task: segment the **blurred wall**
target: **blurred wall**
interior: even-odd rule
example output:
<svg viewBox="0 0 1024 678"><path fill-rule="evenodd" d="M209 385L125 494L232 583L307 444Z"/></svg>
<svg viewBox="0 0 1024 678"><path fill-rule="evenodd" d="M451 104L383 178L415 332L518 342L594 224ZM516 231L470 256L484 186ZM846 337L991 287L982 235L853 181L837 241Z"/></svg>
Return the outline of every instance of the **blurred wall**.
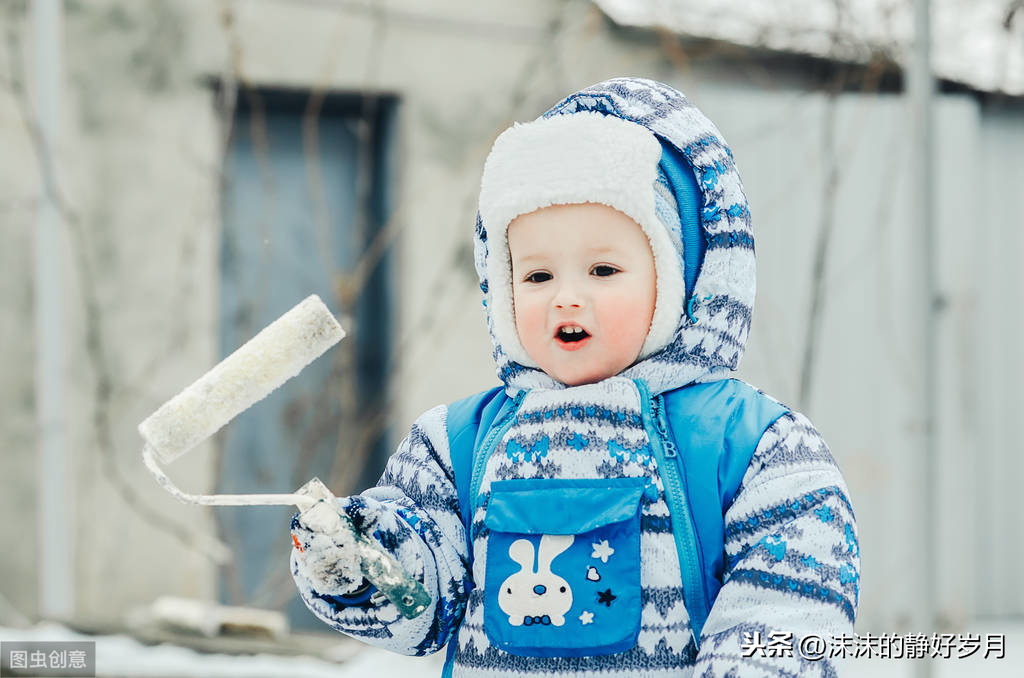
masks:
<svg viewBox="0 0 1024 678"><path fill-rule="evenodd" d="M110 618L162 594L213 596L215 570L196 537L214 531L209 512L177 504L161 492L139 464L136 423L215 362L219 175L225 142L211 82L397 95L400 157L397 175L397 325L393 426L398 438L420 412L496 383L470 249L480 171L494 137L514 120L530 120L566 94L605 78L628 74L658 78L681 88L716 121L735 151L754 213L760 271L757 311L741 376L809 415L825 435L849 483L859 522L863 563L860 629L900 630L910 618L909 582L923 564L907 536L917 532L906 487L914 476L911 451L920 442L920 332L914 323L919 249L910 219L908 127L901 99L872 91L830 97L820 91L821 74L797 61L764 65L758 54L726 46L688 54L656 34L616 29L588 1L527 0L519 3L393 0L373 11L356 2L261 0L238 2L105 0L67 3L63 133L59 164L68 224L64 262L68 447L74 460L77 609L80 616ZM940 389L940 609L954 623L979 613L1024 613L1024 595L1012 579L1024 535L1009 509L1022 446L1015 433L1016 384L1024 371L1014 348L1019 342L1022 280L1014 265L1020 247L1020 158L1024 150L1024 112L1012 105L994 111L976 96L943 96L937 111L939 133L937 226L943 296ZM0 509L18 519L0 525L6 543L23 545L0 556L0 592L27 614L35 611L35 482L31 244L40 170L23 119L23 96L0 79L0 187L2 290L0 297L0 435L6 451ZM833 230L826 260L822 321L809 389L801 394L815 239L828 223ZM0 9L0 28L13 38L0 63L15 80L31 74L24 2ZM210 443L174 464L173 477L189 490L212 486L215 454Z"/></svg>
<svg viewBox="0 0 1024 678"><path fill-rule="evenodd" d="M952 320L961 328L976 327L977 333L961 346L960 356L969 356L978 373L969 396L959 405L967 424L976 434L976 446L960 448L965 464L975 473L979 520L962 534L942 536L962 543L968 552L973 548L978 562L979 614L1018 616L1024 615L1024 587L1019 580L1020 564L1024 562L1024 528L1018 503L1024 471L1024 446L1020 431L1022 397L1019 384L1024 383L1024 356L1020 349L1024 335L1024 273L1019 262L1024 249L1024 230L1021 216L1024 210L1024 101L996 99L983 108L973 180L967 183L965 192L971 197L972 212L964 221L974 227L965 229L962 238L976 254L974 274L978 280L979 295L972 302L967 316Z"/></svg>
<svg viewBox="0 0 1024 678"><path fill-rule="evenodd" d="M65 442L70 465L76 611L82 616L115 619L128 607L166 592L211 596L212 569L198 546L208 540L212 524L206 512L184 509L168 496L162 496L140 464L137 422L212 363L216 336L209 290L218 226L216 201L219 146L210 91L199 82L189 34L196 13L180 3L67 3L65 7L61 129L54 163L64 227L64 249L48 254L59 259L63 270L62 325ZM61 537L36 533L35 489L38 483L34 410L33 237L35 204L42 199L41 167L34 143L32 36L24 2L11 2L0 10L4 67L0 95L4 215L0 247L11 266L3 266L2 407L5 466L3 496L4 537L13 541L0 560L0 589L15 607L31 615L37 610L37 542ZM208 488L212 482L209 453L198 452L175 468L174 475L186 488Z"/></svg>

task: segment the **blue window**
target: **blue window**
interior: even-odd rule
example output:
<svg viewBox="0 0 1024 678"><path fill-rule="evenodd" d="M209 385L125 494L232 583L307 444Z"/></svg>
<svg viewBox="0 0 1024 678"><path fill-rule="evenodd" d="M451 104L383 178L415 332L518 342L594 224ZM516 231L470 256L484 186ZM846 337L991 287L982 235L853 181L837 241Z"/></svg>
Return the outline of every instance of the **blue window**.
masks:
<svg viewBox="0 0 1024 678"><path fill-rule="evenodd" d="M388 248L370 261L366 254L388 220L390 204L392 132L397 105L393 98L332 94L316 99L309 92L239 89L233 114L221 185L222 236L220 243L219 349L224 357L306 296L316 292L342 321L348 335L342 342L261 403L239 416L220 436L219 492L291 492L316 475L341 494L375 483L387 458L386 433L380 423L391 342L391 275ZM216 511L220 532L236 555L220 577L220 596L224 602L287 609L293 626L314 628L321 626L298 600L286 571L289 545L282 537L292 510L284 507L252 507ZM361 281L354 279L361 259L370 262Z"/></svg>

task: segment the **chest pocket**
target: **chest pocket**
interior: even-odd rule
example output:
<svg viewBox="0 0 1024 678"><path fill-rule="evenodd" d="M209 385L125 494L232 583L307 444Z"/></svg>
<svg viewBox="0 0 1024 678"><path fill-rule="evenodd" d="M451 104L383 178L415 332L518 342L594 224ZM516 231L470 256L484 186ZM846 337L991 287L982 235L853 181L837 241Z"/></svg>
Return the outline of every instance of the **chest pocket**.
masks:
<svg viewBox="0 0 1024 678"><path fill-rule="evenodd" d="M489 640L507 653L526 656L591 656L625 651L635 645L640 627L640 504L647 478L619 478L611 479L519 479L493 482L484 523L489 529L486 558L484 605L484 627Z"/></svg>

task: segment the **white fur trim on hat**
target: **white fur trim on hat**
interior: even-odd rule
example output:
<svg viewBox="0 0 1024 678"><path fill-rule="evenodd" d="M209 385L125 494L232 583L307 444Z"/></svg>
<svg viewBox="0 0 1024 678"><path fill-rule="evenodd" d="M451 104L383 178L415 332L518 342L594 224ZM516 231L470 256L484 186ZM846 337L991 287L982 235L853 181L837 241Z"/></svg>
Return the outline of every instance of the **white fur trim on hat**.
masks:
<svg viewBox="0 0 1024 678"><path fill-rule="evenodd" d="M538 367L523 348L516 331L512 299L511 261L507 242L507 226L515 217L555 204L600 203L617 209L636 221L648 238L654 256L657 291L652 323L638 359L643 359L671 342L681 317L684 289L680 256L656 214L654 188L662 146L650 131L634 122L594 112L581 112L514 124L497 138L484 165L479 202L480 215L487 234L487 260L488 302L496 340L511 360L528 367Z"/></svg>

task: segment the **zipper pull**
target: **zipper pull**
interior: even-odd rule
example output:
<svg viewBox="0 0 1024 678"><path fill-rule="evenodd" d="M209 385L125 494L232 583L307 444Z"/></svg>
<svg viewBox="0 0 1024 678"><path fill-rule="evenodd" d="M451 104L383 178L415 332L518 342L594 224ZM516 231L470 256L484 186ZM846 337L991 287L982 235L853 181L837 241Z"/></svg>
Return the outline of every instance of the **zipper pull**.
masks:
<svg viewBox="0 0 1024 678"><path fill-rule="evenodd" d="M674 443L669 437L666 424L664 411L663 396L660 394L652 398L652 412L666 458L675 458L677 455L677 449Z"/></svg>
<svg viewBox="0 0 1024 678"><path fill-rule="evenodd" d="M667 427L664 420L663 403L662 396L659 394L652 399L652 402L655 424L663 438L667 435Z"/></svg>
<svg viewBox="0 0 1024 678"><path fill-rule="evenodd" d="M527 391L525 389L517 392L516 396L513 399L513 406L510 412L507 414L502 423L506 422L513 418L517 415L522 403L525 399Z"/></svg>

